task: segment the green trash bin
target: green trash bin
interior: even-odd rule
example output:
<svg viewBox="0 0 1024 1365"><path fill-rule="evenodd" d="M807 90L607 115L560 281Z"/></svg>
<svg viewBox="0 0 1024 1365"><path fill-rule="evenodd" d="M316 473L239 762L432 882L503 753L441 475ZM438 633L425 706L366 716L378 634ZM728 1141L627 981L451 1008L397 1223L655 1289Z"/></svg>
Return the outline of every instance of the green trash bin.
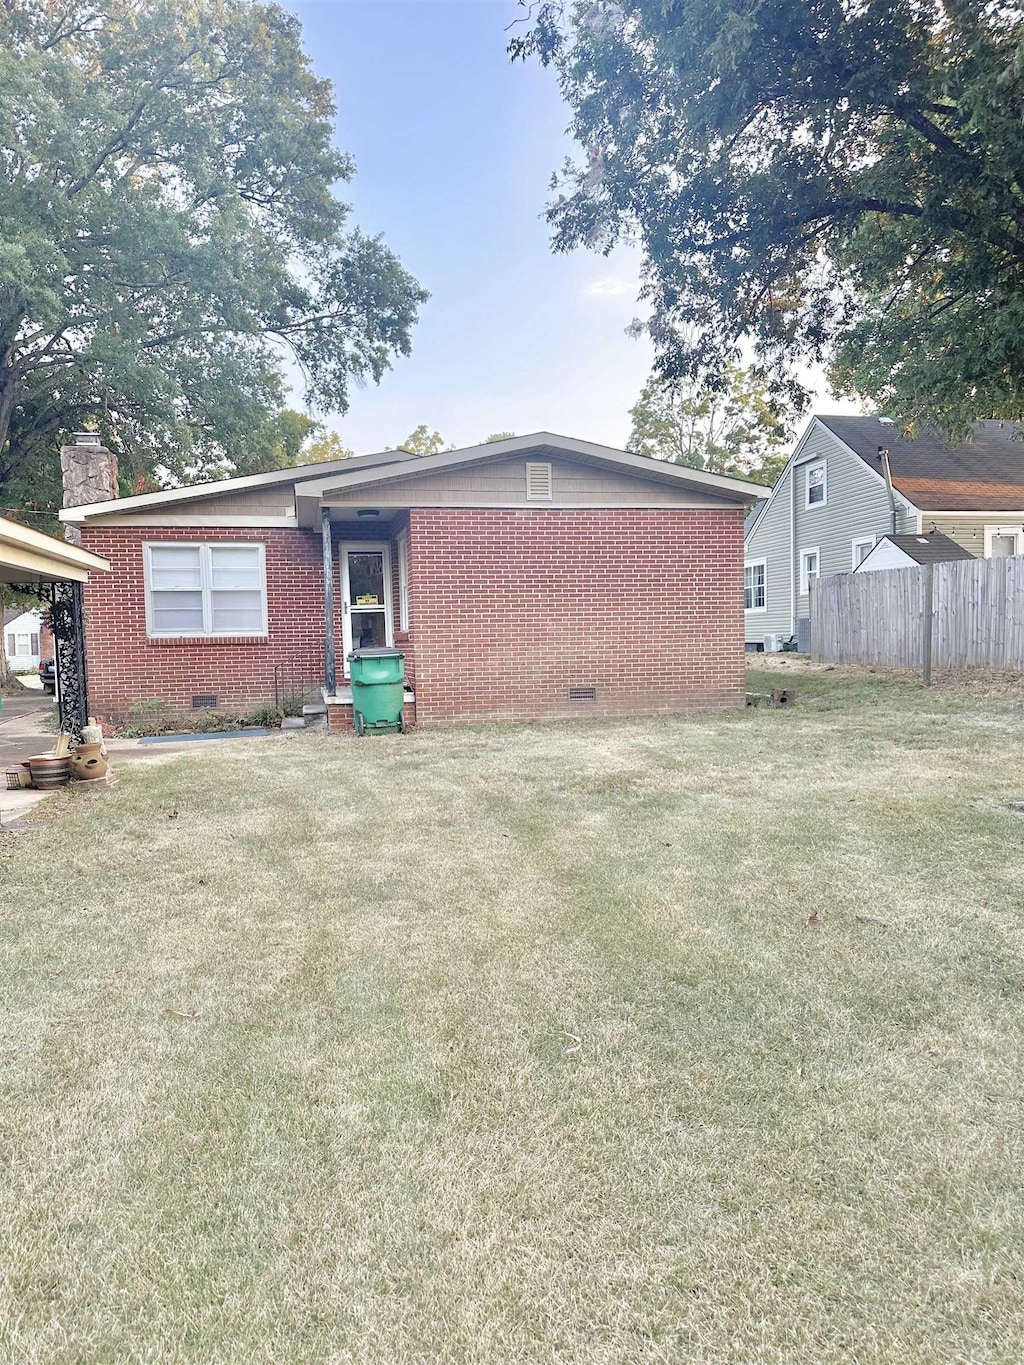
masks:
<svg viewBox="0 0 1024 1365"><path fill-rule="evenodd" d="M388 732L405 731L403 711L404 691L404 651L391 648L367 648L353 651L348 655L353 701L353 718L356 732L361 735L370 730Z"/></svg>

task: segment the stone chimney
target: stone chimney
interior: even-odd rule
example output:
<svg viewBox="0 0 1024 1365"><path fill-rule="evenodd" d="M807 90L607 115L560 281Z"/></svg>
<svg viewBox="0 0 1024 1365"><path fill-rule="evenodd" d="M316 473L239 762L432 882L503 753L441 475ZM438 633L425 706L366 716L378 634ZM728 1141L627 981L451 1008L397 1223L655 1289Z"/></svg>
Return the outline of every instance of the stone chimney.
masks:
<svg viewBox="0 0 1024 1365"><path fill-rule="evenodd" d="M117 457L103 445L98 434L89 432L75 432L74 444L60 447L64 508L117 499L119 495ZM66 525L65 538L72 543L81 544L81 535L78 527Z"/></svg>

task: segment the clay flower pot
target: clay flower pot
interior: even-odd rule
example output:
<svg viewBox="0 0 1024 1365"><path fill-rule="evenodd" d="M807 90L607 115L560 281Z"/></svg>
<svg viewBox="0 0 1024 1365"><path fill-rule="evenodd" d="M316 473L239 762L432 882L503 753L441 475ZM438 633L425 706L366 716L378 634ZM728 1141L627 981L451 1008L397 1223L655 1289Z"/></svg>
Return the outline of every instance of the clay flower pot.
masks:
<svg viewBox="0 0 1024 1365"><path fill-rule="evenodd" d="M102 750L102 742L80 743L71 762L71 773L76 780L85 781L98 779L106 776L108 769L108 761Z"/></svg>

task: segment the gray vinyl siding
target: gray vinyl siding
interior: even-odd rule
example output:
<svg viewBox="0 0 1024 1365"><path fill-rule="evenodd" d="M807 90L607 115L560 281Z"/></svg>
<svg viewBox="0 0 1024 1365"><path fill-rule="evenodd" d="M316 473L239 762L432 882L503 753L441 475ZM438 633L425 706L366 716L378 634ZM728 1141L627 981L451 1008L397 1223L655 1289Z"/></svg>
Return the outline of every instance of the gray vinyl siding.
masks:
<svg viewBox="0 0 1024 1365"><path fill-rule="evenodd" d="M799 461L786 470L771 506L764 511L745 545L745 560L765 558L769 611L762 613L745 612L747 641L760 642L766 634L779 632L788 636L794 627L791 616L791 573L797 576L796 618L809 616L809 595L798 593L802 552L818 548L821 575L851 572L853 540L879 537L891 530L889 504L885 485L822 424L814 424L799 454ZM806 478L808 466L825 461L828 499L824 505L806 507ZM898 517L897 528L899 533L916 531L916 514L908 513L897 498ZM791 557L790 534L791 497L795 494L795 542Z"/></svg>
<svg viewBox="0 0 1024 1365"><path fill-rule="evenodd" d="M948 536L977 558L985 557L985 526L1019 528L1024 524L1020 515L1015 516L1011 513L994 511L979 515L968 515L962 512L938 513L924 512L922 516L922 528L926 531L934 529Z"/></svg>
<svg viewBox="0 0 1024 1365"><path fill-rule="evenodd" d="M769 506L763 510L747 542L744 555L745 561L762 559L766 561L766 612L745 611L745 635L748 642L761 643L768 633L781 633L788 636L790 632L791 602L790 596L791 586L789 559L789 504L788 487L781 487Z"/></svg>

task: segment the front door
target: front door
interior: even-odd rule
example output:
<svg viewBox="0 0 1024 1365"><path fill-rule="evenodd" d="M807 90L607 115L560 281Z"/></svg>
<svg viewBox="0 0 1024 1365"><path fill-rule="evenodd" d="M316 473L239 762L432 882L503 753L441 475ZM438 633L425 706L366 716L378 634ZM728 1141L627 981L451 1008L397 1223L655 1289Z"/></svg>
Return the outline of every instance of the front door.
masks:
<svg viewBox="0 0 1024 1365"><path fill-rule="evenodd" d="M340 545L342 594L344 677L350 674L348 655L354 649L374 647L390 647L394 644L391 599L391 570L389 545L384 542L353 542Z"/></svg>

